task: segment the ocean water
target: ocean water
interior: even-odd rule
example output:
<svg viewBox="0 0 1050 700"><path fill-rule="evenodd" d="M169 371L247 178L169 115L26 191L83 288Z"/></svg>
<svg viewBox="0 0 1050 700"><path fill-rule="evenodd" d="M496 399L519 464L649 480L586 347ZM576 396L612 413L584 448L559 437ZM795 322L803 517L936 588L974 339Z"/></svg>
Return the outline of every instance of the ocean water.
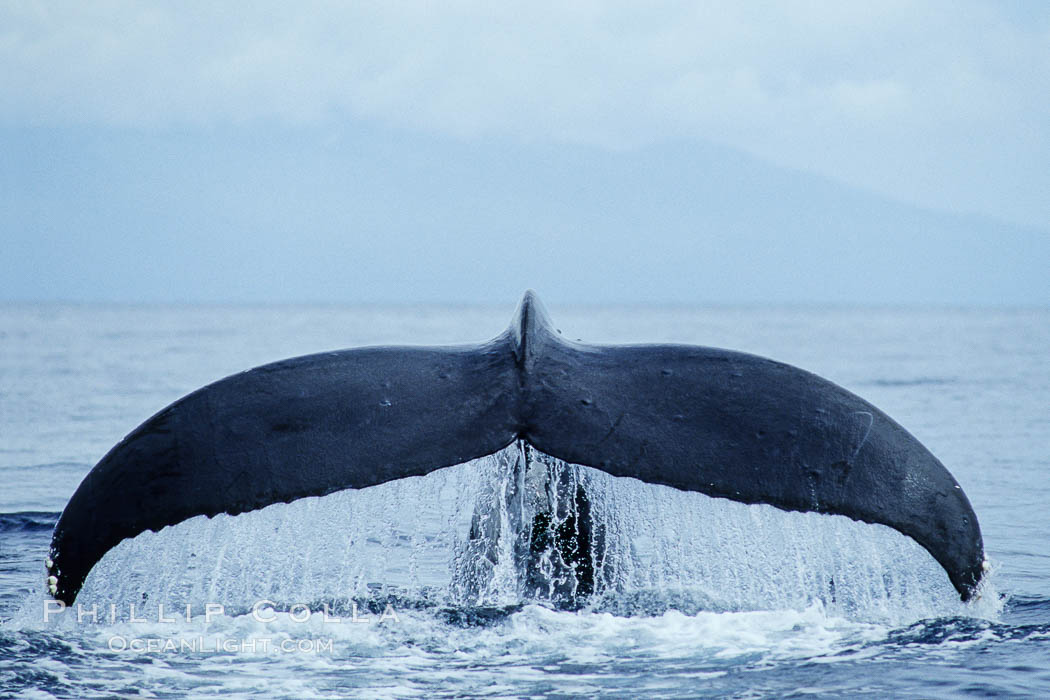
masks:
<svg viewBox="0 0 1050 700"><path fill-rule="evenodd" d="M568 337L595 342L682 342L733 348L775 358L818 373L865 397L904 425L946 464L974 503L993 570L978 602L962 604L926 551L895 531L834 516L785 513L573 469L592 497L607 549L598 576L607 587L581 610L562 610L523 592L519 573L502 556L490 567L466 535L482 521L491 552L514 548L509 466L522 457L512 450L401 482L274 506L237 517L198 518L121 543L94 568L74 609L48 615L43 562L58 515L86 472L116 442L154 412L193 389L234 372L285 357L357 345L478 343L502 331L514 310L510 303L488 307L218 307L0 305L0 697L176 697L209 693L294 697L546 697L784 697L820 694L849 697L1050 696L1050 310L843 308L551 307L552 318Z"/></svg>

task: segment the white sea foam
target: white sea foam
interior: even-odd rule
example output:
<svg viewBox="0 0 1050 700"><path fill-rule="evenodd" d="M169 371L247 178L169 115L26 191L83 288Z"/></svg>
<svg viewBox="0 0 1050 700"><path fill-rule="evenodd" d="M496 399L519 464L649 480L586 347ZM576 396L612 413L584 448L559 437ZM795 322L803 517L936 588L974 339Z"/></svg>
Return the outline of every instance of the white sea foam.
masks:
<svg viewBox="0 0 1050 700"><path fill-rule="evenodd" d="M265 611L264 622L252 614L193 617L176 623L124 622L60 630L62 642L75 654L91 653L96 662L81 670L56 661L49 670L59 678L91 685L134 660L147 685L185 693L213 692L236 696L259 694L294 697L331 697L340 686L367 697L410 697L453 688L461 695L513 695L523 688L554 689L563 694L585 694L605 686L610 678L629 678L631 694L684 693L683 682L703 683L740 669L796 660L825 663L854 660L878 653L878 645L892 631L884 625L856 622L832 615L818 602L803 609L686 614L672 610L655 616L628 617L592 611L566 612L531 604L493 623L481 626L457 626L426 610L403 610L393 619L350 624L326 622L322 612L298 622L290 613ZM277 660L295 673L271 674Z"/></svg>

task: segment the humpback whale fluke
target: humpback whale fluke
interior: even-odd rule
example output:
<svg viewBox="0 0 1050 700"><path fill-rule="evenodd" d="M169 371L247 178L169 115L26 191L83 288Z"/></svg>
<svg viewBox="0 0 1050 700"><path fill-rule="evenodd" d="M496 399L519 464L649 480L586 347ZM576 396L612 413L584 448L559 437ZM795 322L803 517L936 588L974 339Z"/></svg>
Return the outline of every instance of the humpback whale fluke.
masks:
<svg viewBox="0 0 1050 700"><path fill-rule="evenodd" d="M964 601L972 596L982 575L983 547L977 519L964 493L946 468L901 426L863 399L807 371L757 356L720 349L682 345L597 346L565 341L554 328L534 293L525 293L508 330L480 346L359 348L288 359L228 377L189 394L154 415L109 451L84 479L63 512L53 535L48 572L52 595L71 604L92 567L119 541L200 515L237 514L269 505L423 474L495 453L516 441L557 459L648 482L748 503L766 503L785 510L829 513L888 526L916 540L939 562Z"/></svg>

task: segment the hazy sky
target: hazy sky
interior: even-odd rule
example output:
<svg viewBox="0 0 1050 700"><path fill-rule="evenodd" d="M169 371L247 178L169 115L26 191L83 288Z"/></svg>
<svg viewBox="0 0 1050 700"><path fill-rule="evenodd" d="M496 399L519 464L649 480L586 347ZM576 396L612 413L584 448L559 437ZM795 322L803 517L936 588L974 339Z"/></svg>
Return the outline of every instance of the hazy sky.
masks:
<svg viewBox="0 0 1050 700"><path fill-rule="evenodd" d="M891 1L875 3L487 3L42 3L0 2L0 298L149 301L502 301L529 285L562 301L1050 303L1050 2Z"/></svg>

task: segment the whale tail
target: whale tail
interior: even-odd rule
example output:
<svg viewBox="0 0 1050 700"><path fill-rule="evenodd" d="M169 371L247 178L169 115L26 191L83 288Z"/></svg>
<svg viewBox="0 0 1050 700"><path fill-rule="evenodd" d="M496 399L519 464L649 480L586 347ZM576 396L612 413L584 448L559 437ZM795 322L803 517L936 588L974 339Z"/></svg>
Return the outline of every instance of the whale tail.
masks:
<svg viewBox="0 0 1050 700"><path fill-rule="evenodd" d="M679 345L598 346L566 341L553 326L535 294L527 291L508 330L477 346L360 348L293 358L234 375L189 394L148 419L105 455L80 484L59 520L52 541L49 570L51 594L71 604L92 567L119 541L200 515L237 514L274 503L377 485L494 454L515 443L563 463L745 503L765 503L784 510L835 514L891 527L915 540L934 557L964 600L972 597L984 569L983 545L977 519L962 489L942 464L900 425L863 399L809 372L757 356L713 348ZM594 561L580 554L601 535L590 523L588 493L569 469L549 475L544 486L565 509L536 507L529 515L529 540L518 544L518 557L559 561L555 576L564 590L595 590Z"/></svg>

